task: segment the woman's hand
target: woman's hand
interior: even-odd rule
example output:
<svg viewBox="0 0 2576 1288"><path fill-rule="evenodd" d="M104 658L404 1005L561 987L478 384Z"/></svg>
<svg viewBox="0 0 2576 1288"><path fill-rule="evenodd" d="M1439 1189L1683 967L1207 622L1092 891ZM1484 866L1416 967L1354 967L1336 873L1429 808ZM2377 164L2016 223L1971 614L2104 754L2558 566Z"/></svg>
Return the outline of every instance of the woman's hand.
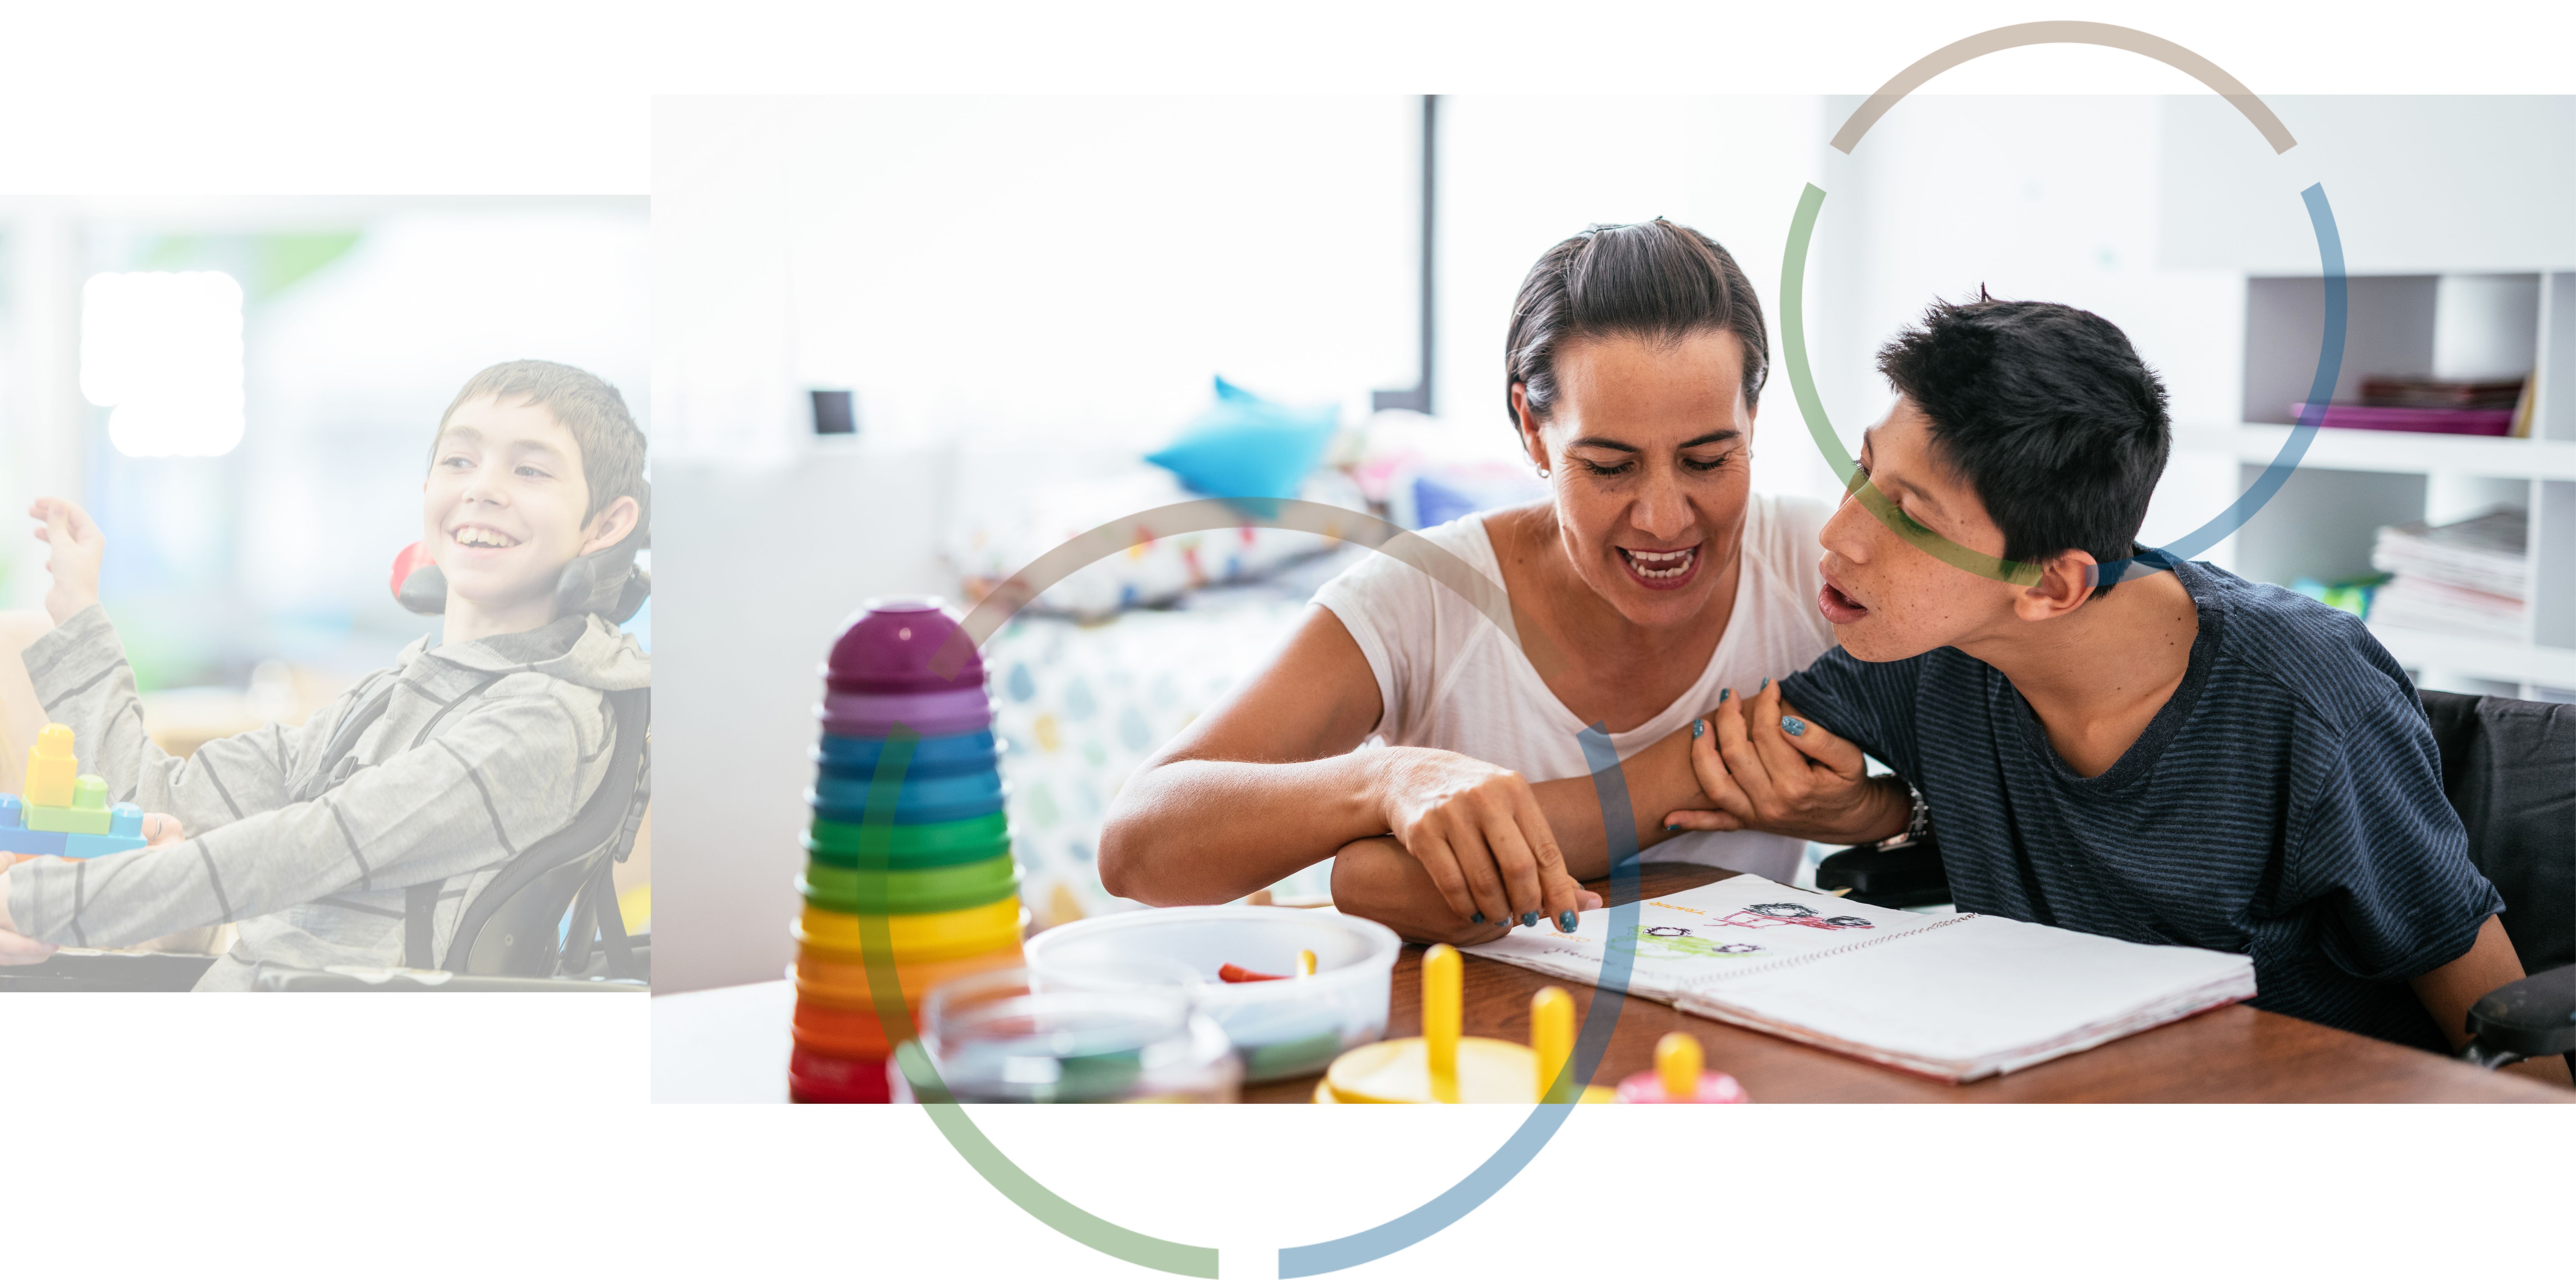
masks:
<svg viewBox="0 0 2576 1288"><path fill-rule="evenodd" d="M1511 927L1488 919L1475 921L1451 912L1424 867L1393 838L1380 836L1349 842L1337 853L1331 875L1335 911L1380 922L1409 942L1465 945L1485 942L1502 937ZM1601 907L1602 897L1577 887L1578 912Z"/></svg>
<svg viewBox="0 0 2576 1288"><path fill-rule="evenodd" d="M1528 782L1519 774L1457 753L1427 748L1391 748L1382 753L1376 772L1378 796L1390 834L1418 863L1452 913L1470 925L1536 924L1537 920L1566 918L1581 908L1582 889L1566 872L1562 853Z"/></svg>
<svg viewBox="0 0 2576 1288"><path fill-rule="evenodd" d="M1868 777L1862 751L1855 745L1802 718L1780 698L1778 686L1766 682L1750 700L1731 694L1694 729L1690 760L1703 792L1718 806L1718 811L1677 811L1664 819L1668 829L1729 831L1751 829L1832 843L1851 844L1881 840L1905 830L1910 801L1904 790Z"/></svg>
<svg viewBox="0 0 2576 1288"><path fill-rule="evenodd" d="M78 504L56 497L42 497L32 505L27 515L42 524L33 535L50 546L46 566L54 581L43 602L48 613L57 627L98 601L98 587L104 549L103 533Z"/></svg>

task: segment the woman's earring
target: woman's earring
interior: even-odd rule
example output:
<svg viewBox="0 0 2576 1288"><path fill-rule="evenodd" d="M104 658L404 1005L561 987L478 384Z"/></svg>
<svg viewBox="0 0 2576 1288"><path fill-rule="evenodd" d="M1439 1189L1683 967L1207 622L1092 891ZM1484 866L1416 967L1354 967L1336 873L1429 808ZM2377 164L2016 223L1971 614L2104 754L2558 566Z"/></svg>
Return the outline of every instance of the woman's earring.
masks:
<svg viewBox="0 0 2576 1288"><path fill-rule="evenodd" d="M1542 479L1548 479L1552 477L1551 472L1548 467L1543 466L1537 467L1537 475Z"/></svg>

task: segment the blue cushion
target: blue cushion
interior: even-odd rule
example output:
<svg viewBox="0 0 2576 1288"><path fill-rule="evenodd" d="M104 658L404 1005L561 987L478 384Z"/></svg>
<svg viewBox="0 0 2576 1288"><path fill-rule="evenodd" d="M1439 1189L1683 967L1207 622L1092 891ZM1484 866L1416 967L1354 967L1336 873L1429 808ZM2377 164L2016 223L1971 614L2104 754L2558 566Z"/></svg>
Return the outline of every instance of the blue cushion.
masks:
<svg viewBox="0 0 2576 1288"><path fill-rule="evenodd" d="M1304 477L1315 468L1338 425L1337 407L1295 409L1267 400L1217 378L1215 404L1190 422L1172 444L1146 457L1149 462L1173 471L1187 488L1204 495L1294 498Z"/></svg>

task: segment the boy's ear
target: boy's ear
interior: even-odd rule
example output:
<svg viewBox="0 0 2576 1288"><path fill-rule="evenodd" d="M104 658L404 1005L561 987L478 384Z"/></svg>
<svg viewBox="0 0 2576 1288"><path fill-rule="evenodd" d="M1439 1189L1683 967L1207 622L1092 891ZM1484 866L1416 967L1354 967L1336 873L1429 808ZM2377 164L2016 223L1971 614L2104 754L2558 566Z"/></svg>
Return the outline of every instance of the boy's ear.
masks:
<svg viewBox="0 0 2576 1288"><path fill-rule="evenodd" d="M609 548L626 538L634 529L640 518L640 506L633 496L621 496L600 511L588 526L590 533L578 554L587 556Z"/></svg>
<svg viewBox="0 0 2576 1288"><path fill-rule="evenodd" d="M2015 599L2015 612L2023 621L2039 622L2071 612L2090 600L2099 566L2088 552L2071 548L2043 562L2040 580L2036 584L2022 588Z"/></svg>

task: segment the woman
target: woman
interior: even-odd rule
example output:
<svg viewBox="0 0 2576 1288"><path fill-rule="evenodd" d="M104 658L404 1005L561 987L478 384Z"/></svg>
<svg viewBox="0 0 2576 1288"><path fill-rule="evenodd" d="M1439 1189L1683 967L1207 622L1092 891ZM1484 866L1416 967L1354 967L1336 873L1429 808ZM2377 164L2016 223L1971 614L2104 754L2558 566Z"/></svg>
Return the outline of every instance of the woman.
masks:
<svg viewBox="0 0 2576 1288"><path fill-rule="evenodd" d="M1504 586L1523 635L1535 630L1565 662L1546 676L1469 602L1408 563L1380 554L1329 583L1278 655L1129 779L1104 826L1099 871L1109 891L1159 904L1220 902L1259 889L1332 853L1336 904L1416 939L1475 943L1548 916L1563 925L1599 899L1575 884L1607 871L1608 847L1579 732L1598 726L1625 764L1631 800L1668 803L1635 821L1642 844L1673 836L1651 854L1789 879L1803 843L1751 832L1673 834L1663 823L1673 800L1706 811L1684 749L1695 719L1722 700L1804 667L1834 642L1816 607L1821 503L1750 495L1749 464L1755 407L1767 372L1767 331L1751 285L1724 249L1698 232L1660 220L1591 230L1553 247L1530 271L1519 294L1505 352L1508 402L1524 451L1553 494L1543 502L1463 518L1420 533Z"/></svg>

